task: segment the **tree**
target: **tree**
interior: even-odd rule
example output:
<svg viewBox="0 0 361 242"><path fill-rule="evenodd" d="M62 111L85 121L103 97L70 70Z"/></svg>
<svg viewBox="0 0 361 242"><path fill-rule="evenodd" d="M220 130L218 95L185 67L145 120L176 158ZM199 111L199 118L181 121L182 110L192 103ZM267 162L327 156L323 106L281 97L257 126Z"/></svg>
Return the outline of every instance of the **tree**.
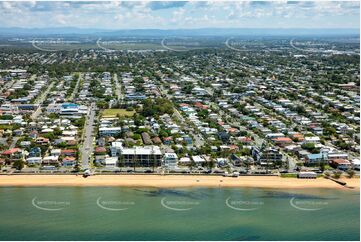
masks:
<svg viewBox="0 0 361 242"><path fill-rule="evenodd" d="M192 91L194 87L193 84L189 83L188 83L184 86L183 86L182 90L187 94L191 94Z"/></svg>
<svg viewBox="0 0 361 242"><path fill-rule="evenodd" d="M11 115L1 115L0 118L2 120L13 120L13 116Z"/></svg>
<svg viewBox="0 0 361 242"><path fill-rule="evenodd" d="M214 159L211 159L208 163L207 161L207 165L210 170L212 170L215 166L216 163L215 163Z"/></svg>
<svg viewBox="0 0 361 242"><path fill-rule="evenodd" d="M324 130L324 134L327 135L335 135L336 133L336 129L332 127L326 127Z"/></svg>
<svg viewBox="0 0 361 242"><path fill-rule="evenodd" d="M313 143L305 143L301 145L302 148L307 150L311 150L315 149L315 144Z"/></svg>
<svg viewBox="0 0 361 242"><path fill-rule="evenodd" d="M59 115L54 113L51 113L47 116L51 119L55 119L59 117Z"/></svg>
<svg viewBox="0 0 361 242"><path fill-rule="evenodd" d="M156 162L155 156L154 153L153 146L152 149L152 155L151 153L152 157L152 167L153 173L154 173L156 165L157 165Z"/></svg>
<svg viewBox="0 0 361 242"><path fill-rule="evenodd" d="M342 173L341 171L335 171L333 174L333 178L338 179L341 177Z"/></svg>
<svg viewBox="0 0 361 242"><path fill-rule="evenodd" d="M17 170L22 170L24 167L24 161L22 160L16 160L13 165L13 167Z"/></svg>
<svg viewBox="0 0 361 242"><path fill-rule="evenodd" d="M136 153L134 149L133 162L134 173L136 170Z"/></svg>
<svg viewBox="0 0 361 242"><path fill-rule="evenodd" d="M125 166L124 157L123 155L120 155L120 159L119 164L120 167L124 167Z"/></svg>
<svg viewBox="0 0 361 242"><path fill-rule="evenodd" d="M349 150L351 147L351 145L343 141L339 140L338 139L335 143L335 145L342 149L347 150Z"/></svg>
<svg viewBox="0 0 361 242"><path fill-rule="evenodd" d="M325 168L325 164L323 160L322 162L321 160L320 167L321 172L324 172Z"/></svg>
<svg viewBox="0 0 361 242"><path fill-rule="evenodd" d="M159 135L161 138L166 137L170 136L168 135L170 134L166 131L168 130L161 129L160 128Z"/></svg>
<svg viewBox="0 0 361 242"><path fill-rule="evenodd" d="M349 178L353 178L355 175L356 174L354 170L349 169L349 170L346 171L346 173L347 173Z"/></svg>
<svg viewBox="0 0 361 242"><path fill-rule="evenodd" d="M322 153L322 158L319 165L320 167L321 172L324 172L325 171L326 163L325 158L324 160L324 156Z"/></svg>
<svg viewBox="0 0 361 242"><path fill-rule="evenodd" d="M171 101L167 99L163 98L156 98L155 100L149 99L145 99L143 102L143 107L141 113L144 117L151 117L155 115L162 115L166 113L170 115L173 114L173 106Z"/></svg>
<svg viewBox="0 0 361 242"><path fill-rule="evenodd" d="M74 167L74 172L78 173L79 171L80 173L80 166L78 162L77 162Z"/></svg>
<svg viewBox="0 0 361 242"><path fill-rule="evenodd" d="M192 159L189 165L191 171L191 173L196 166L196 164Z"/></svg>
<svg viewBox="0 0 361 242"><path fill-rule="evenodd" d="M42 135L44 138L48 138L49 140L53 141L56 137L53 132L48 132L50 133L46 133Z"/></svg>
<svg viewBox="0 0 361 242"><path fill-rule="evenodd" d="M242 148L240 152L242 154L240 155L246 156L250 156L251 154L251 150L248 148Z"/></svg>
<svg viewBox="0 0 361 242"><path fill-rule="evenodd" d="M301 145L302 148L307 150L312 153L315 154L319 153L319 149L315 147L315 144L313 143L306 143Z"/></svg>
<svg viewBox="0 0 361 242"><path fill-rule="evenodd" d="M96 104L98 108L102 109L106 109L108 107L108 103L104 101L100 101L102 100L98 101L97 100Z"/></svg>
<svg viewBox="0 0 361 242"><path fill-rule="evenodd" d="M132 138L135 140L140 140L141 139L141 135L137 133L133 134Z"/></svg>
<svg viewBox="0 0 361 242"><path fill-rule="evenodd" d="M61 132L60 128L57 127L55 128L53 134L54 132L54 135L58 136L62 134L62 130Z"/></svg>

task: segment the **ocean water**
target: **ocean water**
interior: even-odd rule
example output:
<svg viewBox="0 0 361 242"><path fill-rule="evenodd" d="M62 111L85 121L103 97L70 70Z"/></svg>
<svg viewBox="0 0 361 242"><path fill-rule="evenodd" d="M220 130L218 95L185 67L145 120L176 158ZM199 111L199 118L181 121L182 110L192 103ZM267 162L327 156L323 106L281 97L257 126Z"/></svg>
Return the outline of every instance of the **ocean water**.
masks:
<svg viewBox="0 0 361 242"><path fill-rule="evenodd" d="M246 188L205 188L165 189L101 187L36 187L32 188L2 187L0 191L0 240L256 240L360 240L360 223L359 190L304 189L300 190L277 190Z"/></svg>

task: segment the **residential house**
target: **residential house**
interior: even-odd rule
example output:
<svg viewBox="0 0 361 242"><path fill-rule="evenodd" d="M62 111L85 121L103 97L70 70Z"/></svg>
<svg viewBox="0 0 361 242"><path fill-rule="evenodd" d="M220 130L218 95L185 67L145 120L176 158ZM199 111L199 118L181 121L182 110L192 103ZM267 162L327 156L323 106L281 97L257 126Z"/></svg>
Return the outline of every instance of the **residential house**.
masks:
<svg viewBox="0 0 361 242"><path fill-rule="evenodd" d="M172 168L178 167L177 166L178 160L178 156L174 153L165 153L163 157L163 160L165 167Z"/></svg>
<svg viewBox="0 0 361 242"><path fill-rule="evenodd" d="M350 162L348 160L344 159L334 159L330 161L330 165L335 168L338 169L343 170L347 170L351 168L352 167Z"/></svg>

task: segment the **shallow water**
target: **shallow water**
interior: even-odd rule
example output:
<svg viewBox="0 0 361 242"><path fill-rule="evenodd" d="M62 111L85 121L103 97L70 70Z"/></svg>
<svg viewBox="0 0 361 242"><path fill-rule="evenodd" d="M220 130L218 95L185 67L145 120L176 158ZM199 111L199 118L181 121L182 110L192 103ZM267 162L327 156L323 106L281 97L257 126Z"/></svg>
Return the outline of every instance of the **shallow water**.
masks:
<svg viewBox="0 0 361 242"><path fill-rule="evenodd" d="M304 189L292 190L277 190L246 188L222 188L152 189L90 187L4 188L0 189L0 240L7 240L359 240L359 212L359 190Z"/></svg>

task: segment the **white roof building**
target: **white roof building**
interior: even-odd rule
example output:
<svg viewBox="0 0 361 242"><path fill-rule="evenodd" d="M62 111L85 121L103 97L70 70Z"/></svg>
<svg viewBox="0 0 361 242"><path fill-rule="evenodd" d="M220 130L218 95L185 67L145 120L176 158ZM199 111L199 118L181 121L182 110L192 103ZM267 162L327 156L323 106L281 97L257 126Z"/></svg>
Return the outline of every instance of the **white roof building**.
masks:
<svg viewBox="0 0 361 242"><path fill-rule="evenodd" d="M26 159L26 162L29 164L41 164L42 160L42 158L40 157L30 157Z"/></svg>
<svg viewBox="0 0 361 242"><path fill-rule="evenodd" d="M105 157L104 164L107 168L108 167L116 167L118 162L118 157L107 157L106 159Z"/></svg>
<svg viewBox="0 0 361 242"><path fill-rule="evenodd" d="M123 148L121 149L121 153L125 155L162 155L162 153L159 147L157 146L142 146L144 147L138 146L136 146L132 148Z"/></svg>
<svg viewBox="0 0 361 242"><path fill-rule="evenodd" d="M204 163L205 161L205 159L203 157L199 156L192 156L192 160L197 164Z"/></svg>
<svg viewBox="0 0 361 242"><path fill-rule="evenodd" d="M310 137L305 137L304 139L304 143L318 143L320 142L320 138L317 136L314 136Z"/></svg>

